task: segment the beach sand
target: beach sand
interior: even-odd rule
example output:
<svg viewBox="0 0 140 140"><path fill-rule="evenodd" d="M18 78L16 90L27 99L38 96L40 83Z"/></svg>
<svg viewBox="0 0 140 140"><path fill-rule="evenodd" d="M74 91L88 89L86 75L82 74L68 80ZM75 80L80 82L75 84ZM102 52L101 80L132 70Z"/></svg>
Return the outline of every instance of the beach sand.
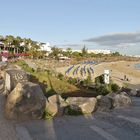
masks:
<svg viewBox="0 0 140 140"><path fill-rule="evenodd" d="M95 65L92 66L93 70L94 68L94 73L93 78L94 78L104 73L104 70L110 70L110 76L113 81L121 86L123 86L125 82L126 83L134 85L139 85L140 83L140 70L137 69L136 70L134 65L138 63L140 63L140 61L133 62L131 61L119 61L115 62L105 62ZM60 72L65 75L66 70L71 66L67 67L65 67L57 68L56 71L59 72ZM80 73L80 72L76 75L75 76L73 75L73 71L71 69L71 71L67 76L71 77L76 77L74 78L78 77L81 78ZM122 80L124 79L124 75L126 75L126 78L129 80L127 81ZM78 64L81 65L82 68L83 66L82 64ZM90 67L90 65L88 66L87 64L87 67ZM140 88L139 86L138 88Z"/></svg>

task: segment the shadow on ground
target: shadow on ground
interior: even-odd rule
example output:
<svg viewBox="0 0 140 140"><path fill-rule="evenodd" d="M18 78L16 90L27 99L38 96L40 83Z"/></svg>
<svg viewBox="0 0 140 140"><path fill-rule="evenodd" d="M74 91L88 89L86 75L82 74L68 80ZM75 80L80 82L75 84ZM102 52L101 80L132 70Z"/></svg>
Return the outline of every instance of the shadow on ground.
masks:
<svg viewBox="0 0 140 140"><path fill-rule="evenodd" d="M136 98L135 97L133 106L127 108L119 109L115 110L111 112L96 112L95 114L82 116L68 116L56 117L55 119L49 120L41 120L35 121L25 122L18 124L18 126L23 127L27 129L29 134L31 135L32 139L37 140L89 140L125 140L123 139L132 140L139 140L140 138L140 133L139 135L140 129L140 118L139 120L140 112L139 108L140 104L140 98Z"/></svg>

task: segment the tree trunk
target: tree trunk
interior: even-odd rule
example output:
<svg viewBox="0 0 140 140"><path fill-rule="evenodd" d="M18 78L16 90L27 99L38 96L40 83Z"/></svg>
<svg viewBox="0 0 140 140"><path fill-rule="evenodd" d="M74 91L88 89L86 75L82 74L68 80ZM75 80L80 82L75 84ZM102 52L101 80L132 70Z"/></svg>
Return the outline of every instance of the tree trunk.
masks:
<svg viewBox="0 0 140 140"><path fill-rule="evenodd" d="M17 55L18 53L18 47L17 49Z"/></svg>
<svg viewBox="0 0 140 140"><path fill-rule="evenodd" d="M14 55L16 53L15 46L14 48Z"/></svg>

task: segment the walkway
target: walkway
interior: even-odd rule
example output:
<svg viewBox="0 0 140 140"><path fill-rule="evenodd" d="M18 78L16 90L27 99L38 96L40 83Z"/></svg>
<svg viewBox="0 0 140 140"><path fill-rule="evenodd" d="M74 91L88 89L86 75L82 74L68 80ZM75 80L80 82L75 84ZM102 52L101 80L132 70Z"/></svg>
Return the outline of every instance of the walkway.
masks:
<svg viewBox="0 0 140 140"><path fill-rule="evenodd" d="M14 125L10 122L5 119L4 114L4 102L5 98L4 95L0 94L0 112L1 110L0 117L0 140L18 140L18 137L16 133Z"/></svg>
<svg viewBox="0 0 140 140"><path fill-rule="evenodd" d="M57 118L51 121L42 121L44 120L39 121L35 121L24 123L19 124L16 126L26 130L27 130L30 139L35 140L78 140L76 139L83 140L93 140L91 139L98 140L125 140L123 139L130 140L140 140L140 108L140 98L134 98L133 101L134 102L133 106L128 108L122 109L117 109L111 112L105 113L99 112L94 115L90 116L80 116L76 117L68 116Z"/></svg>

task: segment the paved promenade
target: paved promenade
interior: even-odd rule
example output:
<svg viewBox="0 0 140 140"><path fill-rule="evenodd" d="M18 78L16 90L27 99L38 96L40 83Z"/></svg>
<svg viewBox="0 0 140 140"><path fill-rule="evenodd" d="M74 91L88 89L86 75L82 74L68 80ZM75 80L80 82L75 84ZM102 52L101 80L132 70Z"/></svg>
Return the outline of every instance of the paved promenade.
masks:
<svg viewBox="0 0 140 140"><path fill-rule="evenodd" d="M134 140L140 140L140 98L133 98L133 103L132 107L127 108L123 109L118 109L113 111L109 113L103 113L99 112L94 115L90 116L80 116L76 117L68 116L62 117L49 121L42 121L44 120L39 121L35 121L24 123L26 122L17 125L18 128L19 126L21 130L25 130L25 134L27 134L28 139L37 140L78 140L76 139L83 140ZM23 135L22 133L21 136Z"/></svg>
<svg viewBox="0 0 140 140"><path fill-rule="evenodd" d="M122 109L118 109L111 112L104 113L98 112L93 115L89 116L80 116L76 117L68 116L60 117L53 120L47 121L42 120L36 121L32 121L20 123L12 123L5 119L4 114L3 108L5 99L3 95L0 95L0 111L1 109L0 118L0 140L78 140L76 139L83 140L92 140L90 139L101 140L140 140L140 98L133 98L133 104L131 107Z"/></svg>
<svg viewBox="0 0 140 140"><path fill-rule="evenodd" d="M15 128L13 124L5 119L4 114L4 109L3 111L4 106L4 102L5 98L4 95L0 94L0 112L1 110L0 117L0 140L18 140L18 136L15 130Z"/></svg>

